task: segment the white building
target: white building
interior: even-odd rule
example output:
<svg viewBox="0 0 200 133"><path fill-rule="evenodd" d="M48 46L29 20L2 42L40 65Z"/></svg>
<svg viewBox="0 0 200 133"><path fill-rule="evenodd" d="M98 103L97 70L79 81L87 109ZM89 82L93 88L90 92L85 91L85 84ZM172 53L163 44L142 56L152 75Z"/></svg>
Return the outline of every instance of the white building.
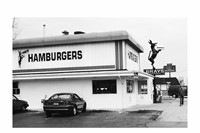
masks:
<svg viewBox="0 0 200 133"><path fill-rule="evenodd" d="M153 93L152 76L144 72L140 71L140 55L143 51L143 48L125 31L117 31L115 32L96 33L82 34L68 35L52 37L14 40L13 43L13 93L19 98L28 101L29 105L29 109L42 109L41 99L44 99L46 94L49 98L53 93L64 92L75 92L87 102L87 109L121 109L138 104L153 104Z"/></svg>

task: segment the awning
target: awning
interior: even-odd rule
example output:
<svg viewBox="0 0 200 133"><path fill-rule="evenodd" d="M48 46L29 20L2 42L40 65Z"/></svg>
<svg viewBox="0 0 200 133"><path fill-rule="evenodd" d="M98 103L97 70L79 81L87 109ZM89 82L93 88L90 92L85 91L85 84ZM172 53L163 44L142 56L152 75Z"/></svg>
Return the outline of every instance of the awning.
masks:
<svg viewBox="0 0 200 133"><path fill-rule="evenodd" d="M50 79L72 79L89 78L107 77L125 77L135 79L144 79L153 78L153 76L149 74L139 71L132 71L124 70L118 71L114 70L116 71L98 71L74 72L66 72L62 71L58 72L38 73L31 73L27 72L23 73L17 72L19 73L13 73L13 79L14 81L29 80L33 80Z"/></svg>

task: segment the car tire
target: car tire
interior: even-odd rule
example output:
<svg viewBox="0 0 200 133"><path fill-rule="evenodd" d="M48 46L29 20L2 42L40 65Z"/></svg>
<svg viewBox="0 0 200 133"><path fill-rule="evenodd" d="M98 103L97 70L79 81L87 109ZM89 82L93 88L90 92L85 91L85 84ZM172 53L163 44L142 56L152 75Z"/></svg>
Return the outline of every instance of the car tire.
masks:
<svg viewBox="0 0 200 133"><path fill-rule="evenodd" d="M83 107L83 108L82 112L86 112L86 102Z"/></svg>
<svg viewBox="0 0 200 133"><path fill-rule="evenodd" d="M51 117L53 115L49 112L46 112L46 117Z"/></svg>
<svg viewBox="0 0 200 133"><path fill-rule="evenodd" d="M77 115L77 107L75 105L72 109L71 113L73 117L74 116Z"/></svg>

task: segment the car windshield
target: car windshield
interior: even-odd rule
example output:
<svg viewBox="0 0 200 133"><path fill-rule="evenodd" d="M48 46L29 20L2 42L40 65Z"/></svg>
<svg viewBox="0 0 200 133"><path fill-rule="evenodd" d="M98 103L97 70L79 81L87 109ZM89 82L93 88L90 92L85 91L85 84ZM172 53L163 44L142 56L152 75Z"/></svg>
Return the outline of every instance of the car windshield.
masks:
<svg viewBox="0 0 200 133"><path fill-rule="evenodd" d="M17 100L18 99L14 96L13 95L13 100Z"/></svg>
<svg viewBox="0 0 200 133"><path fill-rule="evenodd" d="M71 95L69 94L58 94L54 95L51 97L49 98L52 99L70 99Z"/></svg>

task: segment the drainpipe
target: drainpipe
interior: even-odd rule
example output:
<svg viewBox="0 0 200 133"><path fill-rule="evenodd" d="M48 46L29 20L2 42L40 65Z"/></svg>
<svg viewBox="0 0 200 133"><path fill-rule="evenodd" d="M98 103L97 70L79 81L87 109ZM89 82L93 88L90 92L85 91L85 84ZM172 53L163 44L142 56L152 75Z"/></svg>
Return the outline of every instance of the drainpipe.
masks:
<svg viewBox="0 0 200 133"><path fill-rule="evenodd" d="M122 104L121 108L122 106L121 113L123 111L124 105L124 97L123 92L124 94L123 89L123 84L124 84L122 79L120 75L118 75L120 82L121 82L120 87L121 85L122 97Z"/></svg>
<svg viewBox="0 0 200 133"><path fill-rule="evenodd" d="M141 66L140 57L140 53L139 55L139 71L141 70Z"/></svg>

